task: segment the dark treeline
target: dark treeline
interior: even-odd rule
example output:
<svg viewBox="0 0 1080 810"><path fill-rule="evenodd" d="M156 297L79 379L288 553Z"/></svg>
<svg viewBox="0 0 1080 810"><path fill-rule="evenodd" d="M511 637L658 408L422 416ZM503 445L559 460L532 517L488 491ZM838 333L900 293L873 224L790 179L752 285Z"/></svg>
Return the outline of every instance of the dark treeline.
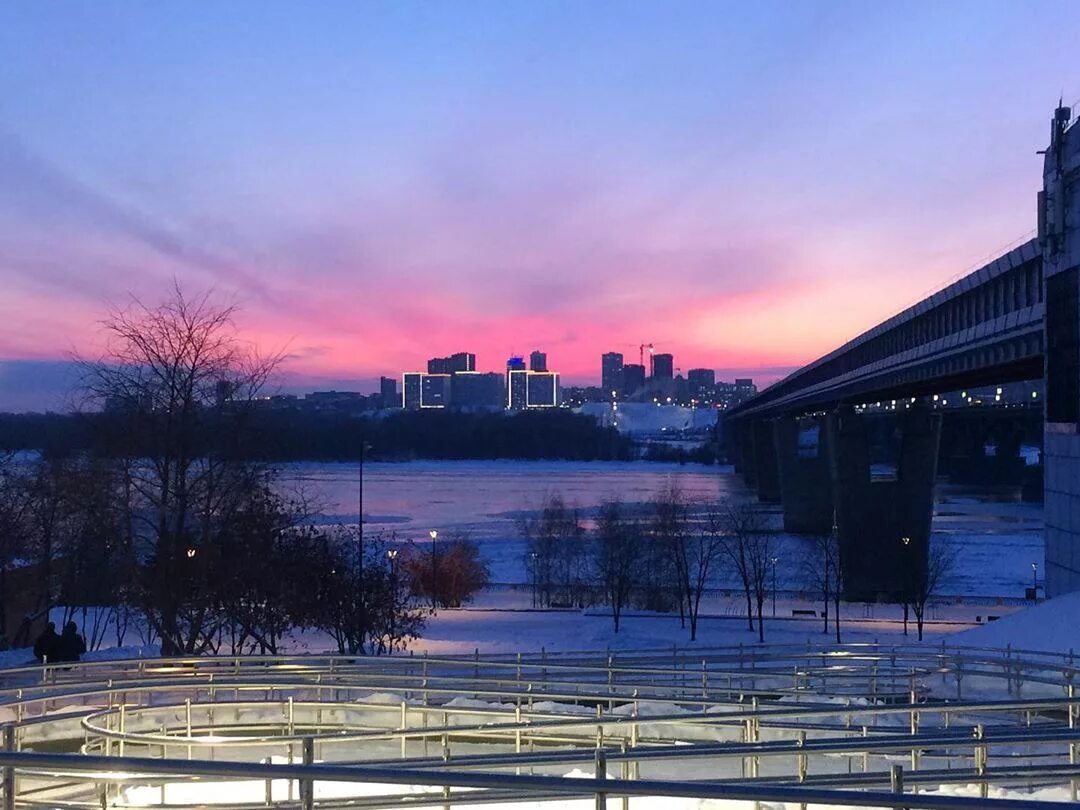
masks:
<svg viewBox="0 0 1080 810"><path fill-rule="evenodd" d="M334 460L358 458L362 441L368 443L371 458L490 459L508 458L517 459L620 460L633 458L632 443L613 429L600 427L593 418L560 409L549 411L516 413L400 412L381 418L357 418L340 415L314 415L293 411L276 411L253 414L250 450L268 460Z"/></svg>
<svg viewBox="0 0 1080 810"><path fill-rule="evenodd" d="M590 417L563 410L515 413L401 412L380 418L257 408L247 413L245 434L232 450L247 458L268 461L333 460L357 459L364 441L370 458L492 459L626 460L634 457L633 443L610 428L601 427ZM84 414L0 414L0 448L8 451L41 450L58 455L89 450L102 451L101 434L122 432L123 414L88 413Z"/></svg>

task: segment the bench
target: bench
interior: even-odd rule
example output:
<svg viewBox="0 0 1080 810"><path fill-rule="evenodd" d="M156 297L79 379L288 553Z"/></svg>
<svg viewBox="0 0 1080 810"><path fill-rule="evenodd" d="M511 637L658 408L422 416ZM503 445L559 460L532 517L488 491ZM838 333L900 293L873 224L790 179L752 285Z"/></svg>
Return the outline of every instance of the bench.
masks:
<svg viewBox="0 0 1080 810"><path fill-rule="evenodd" d="M817 617L817 611L813 609L792 609L792 616L804 616Z"/></svg>

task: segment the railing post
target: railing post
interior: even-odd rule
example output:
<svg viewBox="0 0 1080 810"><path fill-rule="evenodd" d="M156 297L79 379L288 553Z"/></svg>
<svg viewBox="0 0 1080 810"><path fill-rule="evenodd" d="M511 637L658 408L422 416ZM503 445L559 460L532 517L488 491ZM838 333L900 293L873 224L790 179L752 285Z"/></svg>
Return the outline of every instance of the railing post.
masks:
<svg viewBox="0 0 1080 810"><path fill-rule="evenodd" d="M903 794L904 790L903 777L903 769L901 765L892 765L890 773L890 781L891 789L894 794Z"/></svg>
<svg viewBox="0 0 1080 810"><path fill-rule="evenodd" d="M15 770L13 766L9 765L3 767L3 810L15 810ZM14 724L6 724L3 730L4 751L11 753L16 752L16 728Z"/></svg>
<svg viewBox="0 0 1080 810"><path fill-rule="evenodd" d="M975 748L975 760L976 770L980 778L980 797L985 799L988 795L988 786L986 780L987 749L985 745L977 745ZM985 736L984 726L980 724L975 727L975 738L978 740L983 740Z"/></svg>
<svg viewBox="0 0 1080 810"><path fill-rule="evenodd" d="M273 781L271 777L265 778L264 793L264 799L265 805L269 807L273 804ZM272 757L268 756L262 759L263 764L272 764Z"/></svg>
<svg viewBox="0 0 1080 810"><path fill-rule="evenodd" d="M597 748L595 755L595 776L598 783L602 783L606 781L607 777L606 768L606 755L603 748ZM606 792L598 789L596 795L595 810L606 810L606 802L607 796Z"/></svg>
<svg viewBox="0 0 1080 810"><path fill-rule="evenodd" d="M313 810L314 802L314 780L309 776L305 776L301 779L300 788L302 806L303 810ZM314 762L314 739L311 737L304 737L302 747L303 764L310 767Z"/></svg>

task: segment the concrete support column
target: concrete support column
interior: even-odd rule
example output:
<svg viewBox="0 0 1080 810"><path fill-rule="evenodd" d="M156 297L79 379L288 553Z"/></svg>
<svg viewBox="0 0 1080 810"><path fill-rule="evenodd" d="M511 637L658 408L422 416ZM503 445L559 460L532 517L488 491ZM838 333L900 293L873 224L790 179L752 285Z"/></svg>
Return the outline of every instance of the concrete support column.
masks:
<svg viewBox="0 0 1080 810"><path fill-rule="evenodd" d="M759 499L763 502L778 503L781 499L778 461L771 420L755 420L753 424L753 437L757 487Z"/></svg>
<svg viewBox="0 0 1080 810"><path fill-rule="evenodd" d="M749 488L757 488L757 470L753 426L750 422L743 420L738 425L738 433L737 440L739 449L740 467L744 482Z"/></svg>
<svg viewBox="0 0 1080 810"><path fill-rule="evenodd" d="M775 446L777 452L784 530L790 533L824 535L830 534L833 518L833 499L829 461L827 420L815 418L799 419L783 417L773 421Z"/></svg>
<svg viewBox="0 0 1080 810"><path fill-rule="evenodd" d="M900 418L901 442L896 478L872 480L865 419L849 408L830 416L829 440L832 481L845 583L845 598L854 601L899 600L910 583L926 566L934 501L934 492L941 421L940 415L921 408L905 412Z"/></svg>

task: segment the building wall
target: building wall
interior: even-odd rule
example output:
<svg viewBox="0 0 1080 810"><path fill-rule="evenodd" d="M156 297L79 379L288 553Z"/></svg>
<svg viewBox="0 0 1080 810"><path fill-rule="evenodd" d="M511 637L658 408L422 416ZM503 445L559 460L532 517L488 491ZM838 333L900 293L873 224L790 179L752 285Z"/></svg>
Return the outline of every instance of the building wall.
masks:
<svg viewBox="0 0 1080 810"><path fill-rule="evenodd" d="M1045 464L1045 584L1048 597L1080 589L1080 282L1080 193L1080 123L1067 128L1068 111L1061 111L1052 128L1051 145L1046 154L1044 168L1044 190L1039 199L1039 239L1042 250L1045 285L1046 416L1044 442Z"/></svg>

